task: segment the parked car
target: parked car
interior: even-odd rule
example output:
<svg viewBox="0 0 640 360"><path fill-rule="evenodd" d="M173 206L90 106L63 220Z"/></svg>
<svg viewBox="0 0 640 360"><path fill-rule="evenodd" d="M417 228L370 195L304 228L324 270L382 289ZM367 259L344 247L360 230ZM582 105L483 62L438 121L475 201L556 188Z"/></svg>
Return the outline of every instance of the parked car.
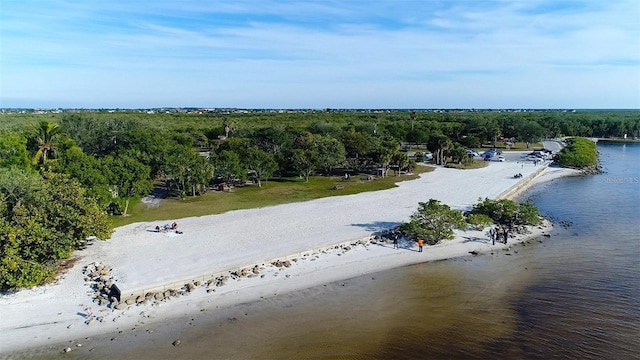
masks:
<svg viewBox="0 0 640 360"><path fill-rule="evenodd" d="M495 151L491 150L487 150L481 155L485 161L489 161L496 155Z"/></svg>
<svg viewBox="0 0 640 360"><path fill-rule="evenodd" d="M468 149L467 152L470 157L480 157L480 155L477 151L472 149Z"/></svg>
<svg viewBox="0 0 640 360"><path fill-rule="evenodd" d="M424 161L427 162L432 160L433 158L433 154L430 152L425 152L424 155Z"/></svg>
<svg viewBox="0 0 640 360"><path fill-rule="evenodd" d="M501 162L505 162L505 157L501 155L497 156L495 156L490 159L490 161Z"/></svg>

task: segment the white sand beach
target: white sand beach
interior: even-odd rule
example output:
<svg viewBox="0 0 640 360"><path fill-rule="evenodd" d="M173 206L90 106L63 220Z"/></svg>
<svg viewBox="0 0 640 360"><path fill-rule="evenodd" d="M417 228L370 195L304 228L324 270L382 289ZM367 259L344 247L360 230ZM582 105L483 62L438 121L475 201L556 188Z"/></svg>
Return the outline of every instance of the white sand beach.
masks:
<svg viewBox="0 0 640 360"><path fill-rule="evenodd" d="M416 209L419 202L434 198L460 210L470 208L479 198L513 196L534 184L563 176L575 175L577 171L536 166L530 163L505 162L474 170L458 170L443 168L424 174L418 179L399 183L397 188L382 191L326 198L305 202L231 212L225 214L133 224L118 228L109 241L96 241L85 249L75 253L76 263L53 284L2 296L0 302L0 357L36 347L67 343L72 350L82 339L133 327L141 321L161 321L208 309L225 307L313 286L410 264L468 255L473 251L483 253L510 246L497 243L493 246L482 231L457 232L457 239L426 248L421 254L411 242L400 242L400 249L393 249L392 244L368 243L373 233L394 227L407 220ZM214 275L256 265L261 269L259 275L232 280L210 292L201 285L186 295L159 302L128 306L122 311L94 304L92 292L84 279L83 268L96 261L112 269L111 274L124 297L145 293L172 284L182 284L194 280L205 282ZM176 220L182 233L169 235L146 230ZM510 240L511 244L549 231L550 225L535 228L533 233ZM291 267L275 267L269 262L276 259L291 259ZM367 244L333 250L333 244L354 243L364 239ZM93 312L91 324L86 324L88 306ZM515 173L523 173L523 178L513 179Z"/></svg>

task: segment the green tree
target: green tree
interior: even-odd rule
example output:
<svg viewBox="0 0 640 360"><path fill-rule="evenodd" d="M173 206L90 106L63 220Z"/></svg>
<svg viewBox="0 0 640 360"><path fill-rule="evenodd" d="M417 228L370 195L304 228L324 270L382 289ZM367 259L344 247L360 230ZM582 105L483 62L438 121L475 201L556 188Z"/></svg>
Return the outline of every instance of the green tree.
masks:
<svg viewBox="0 0 640 360"><path fill-rule="evenodd" d="M456 143L450 151L450 155L452 159L452 162L460 164L465 164L470 162L471 160L466 149L462 146L460 144Z"/></svg>
<svg viewBox="0 0 640 360"><path fill-rule="evenodd" d="M428 147L435 155L435 163L438 165L446 165L446 161L447 151L452 147L452 143L450 139L445 134L440 133L432 135L429 139Z"/></svg>
<svg viewBox="0 0 640 360"><path fill-rule="evenodd" d="M538 225L541 221L537 208L533 205L528 203L519 204L511 200L507 199L494 200L485 198L474 205L471 212L473 214L479 214L487 216L500 225L507 225L511 227L518 225Z"/></svg>
<svg viewBox="0 0 640 360"><path fill-rule="evenodd" d="M57 146L62 136L62 130L58 124L44 120L37 123L33 129L33 135L38 147L32 160L33 164L37 164L41 162L45 165L51 153L55 154L57 150Z"/></svg>
<svg viewBox="0 0 640 360"><path fill-rule="evenodd" d="M492 225L493 224L493 220L489 217L487 215L481 214L469 214L466 220L469 225L476 230L481 230L488 226Z"/></svg>
<svg viewBox="0 0 640 360"><path fill-rule="evenodd" d="M431 199L427 202L420 202L417 211L411 215L410 221L400 226L400 231L414 238L420 238L426 241L427 244L433 245L442 240L453 239L454 234L453 229L465 229L466 223L463 215L461 212L451 209L447 204L441 204L439 200Z"/></svg>
<svg viewBox="0 0 640 360"><path fill-rule="evenodd" d="M313 146L316 148L318 156L316 166L322 169L327 175L331 174L332 170L337 167L344 165L346 159L344 146L338 139L328 136L317 135L313 137Z"/></svg>
<svg viewBox="0 0 640 360"><path fill-rule="evenodd" d="M128 205L131 197L144 196L150 193L153 189L152 180L150 176L151 171L150 167L127 155L119 155L115 156L107 156L101 160L103 170L108 184L108 188L113 198L120 201L110 203L112 212L126 214L128 209Z"/></svg>
<svg viewBox="0 0 640 360"><path fill-rule="evenodd" d="M363 171L368 164L370 160L367 155L373 150L373 145L374 141L369 134L362 132L358 132L351 128L349 130L342 133L342 141L346 154L346 160L351 168L357 171Z"/></svg>
<svg viewBox="0 0 640 360"><path fill-rule="evenodd" d="M391 163L397 168L396 176L400 175L401 171L406 170L411 171L415 165L415 161L413 161L409 158L405 152L396 151L392 156Z"/></svg>
<svg viewBox="0 0 640 360"><path fill-rule="evenodd" d="M2 290L38 285L51 278L57 269L58 262L65 259L90 236L96 236L102 239L109 238L112 230L106 216L94 200L86 196L83 188L74 180L63 174L44 172L43 177L38 174L15 169L0 169L0 286Z"/></svg>
<svg viewBox="0 0 640 360"><path fill-rule="evenodd" d="M27 140L25 137L12 133L0 133L0 167L8 167L15 166L24 169L30 167L29 154L27 148Z"/></svg>
<svg viewBox="0 0 640 360"><path fill-rule="evenodd" d="M314 135L308 132L303 135L296 138L293 145L293 150L291 156L291 162L293 167L299 174L305 178L305 182L308 182L310 176L317 167L320 155L314 141Z"/></svg>
<svg viewBox="0 0 640 360"><path fill-rule="evenodd" d="M85 152L91 154L96 154L100 146L98 145L102 140L99 133L100 129L103 125L104 121L96 118L93 118L86 114L76 113L65 114L60 121L60 126L69 138L73 139L80 148Z"/></svg>
<svg viewBox="0 0 640 360"><path fill-rule="evenodd" d="M388 136L382 135L378 137L372 137L373 142L372 143L371 150L366 156L370 158L369 163L373 166L377 166L381 171L381 176L386 176L395 157L400 148L400 142Z"/></svg>
<svg viewBox="0 0 640 360"><path fill-rule="evenodd" d="M283 151L283 148L292 142L292 132L287 130L285 126L281 124L259 129L255 132L254 136L255 144L261 149L275 156Z"/></svg>
<svg viewBox="0 0 640 360"><path fill-rule="evenodd" d="M315 154L313 149L305 149L299 148L293 150L291 161L294 168L299 174L305 178L305 182L308 182L311 174L313 173L315 161Z"/></svg>
<svg viewBox="0 0 640 360"><path fill-rule="evenodd" d="M427 142L429 138L429 134L427 131L420 129L416 129L414 130L410 130L407 134L405 138L406 141L413 144L420 144L425 143Z"/></svg>
<svg viewBox="0 0 640 360"><path fill-rule="evenodd" d="M262 187L261 180L267 180L277 169L277 164L272 155L264 151L254 147L247 149L246 160L247 167L257 181L258 187Z"/></svg>
<svg viewBox="0 0 640 360"><path fill-rule="evenodd" d="M275 124L269 127L258 129L253 136L254 144L259 148L273 155L274 159L278 165L277 171L281 175L285 173L290 166L289 160L293 142L296 137L301 134L295 129L282 124Z"/></svg>
<svg viewBox="0 0 640 360"><path fill-rule="evenodd" d="M538 123L534 121L526 121L517 129L519 138L526 143L526 148L529 149L531 143L536 141L543 137L544 133L544 129Z"/></svg>
<svg viewBox="0 0 640 360"><path fill-rule="evenodd" d="M224 150L218 154L214 154L211 160L215 168L216 176L223 179L227 183L232 184L237 180L243 181L246 180L247 174L247 170L240 162L240 158L238 154L232 151Z"/></svg>
<svg viewBox="0 0 640 360"><path fill-rule="evenodd" d="M115 195L122 198L126 198L134 196L143 196L149 194L153 188L150 176L150 167L127 155L119 155L117 156L108 156L103 159L103 165L107 180Z"/></svg>
<svg viewBox="0 0 640 360"><path fill-rule="evenodd" d="M59 157L52 168L53 172L64 173L77 180L86 190L87 196L94 198L104 208L110 205L113 201L114 196L112 195L107 176L111 169L105 167L102 161L95 157L84 153L80 147L76 146L71 146L59 152Z"/></svg>
<svg viewBox="0 0 640 360"><path fill-rule="evenodd" d="M247 149L251 147L251 143L249 139L236 137L237 138L228 139L221 143L217 150L219 152L227 150L235 153L239 155L241 159L241 162L244 156Z"/></svg>
<svg viewBox="0 0 640 360"><path fill-rule="evenodd" d="M164 172L170 185L169 188L173 187L177 190L179 195L183 198L189 191L192 196L204 193L213 176L214 170L212 165L204 158L190 148L180 145L175 145L171 151L171 155L168 157L166 166Z"/></svg>

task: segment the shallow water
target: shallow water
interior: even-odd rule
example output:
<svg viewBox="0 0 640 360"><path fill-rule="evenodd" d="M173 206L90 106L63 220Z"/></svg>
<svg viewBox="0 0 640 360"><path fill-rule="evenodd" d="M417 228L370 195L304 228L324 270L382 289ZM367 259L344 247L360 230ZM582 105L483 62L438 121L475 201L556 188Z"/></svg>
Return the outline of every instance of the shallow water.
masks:
<svg viewBox="0 0 640 360"><path fill-rule="evenodd" d="M181 333L164 333L160 330L152 337L141 330L108 349L98 349L94 352L77 352L68 358L145 358L168 359L182 358L243 359L419 359L427 358L470 359L502 358L635 359L640 351L640 187L636 179L640 178L640 144L624 145L599 145L606 175L560 179L540 186L525 195L546 215L571 226L556 226L551 237L512 247L511 251L405 267L330 284L237 306L222 313L210 312L188 319L176 320L185 324ZM177 337L182 340L182 346L174 347L170 342Z"/></svg>

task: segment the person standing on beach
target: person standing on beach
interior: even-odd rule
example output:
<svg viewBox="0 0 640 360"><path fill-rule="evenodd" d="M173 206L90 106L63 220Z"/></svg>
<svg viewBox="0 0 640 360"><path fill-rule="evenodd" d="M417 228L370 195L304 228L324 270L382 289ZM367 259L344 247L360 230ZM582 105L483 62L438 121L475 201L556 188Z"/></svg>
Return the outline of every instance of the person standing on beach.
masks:
<svg viewBox="0 0 640 360"><path fill-rule="evenodd" d="M422 252L423 250L423 245L424 243L422 239L418 239L418 242L419 252Z"/></svg>
<svg viewBox="0 0 640 360"><path fill-rule="evenodd" d="M397 234L394 235L394 240L393 245L394 243L394 249L398 249L398 241L399 235Z"/></svg>

